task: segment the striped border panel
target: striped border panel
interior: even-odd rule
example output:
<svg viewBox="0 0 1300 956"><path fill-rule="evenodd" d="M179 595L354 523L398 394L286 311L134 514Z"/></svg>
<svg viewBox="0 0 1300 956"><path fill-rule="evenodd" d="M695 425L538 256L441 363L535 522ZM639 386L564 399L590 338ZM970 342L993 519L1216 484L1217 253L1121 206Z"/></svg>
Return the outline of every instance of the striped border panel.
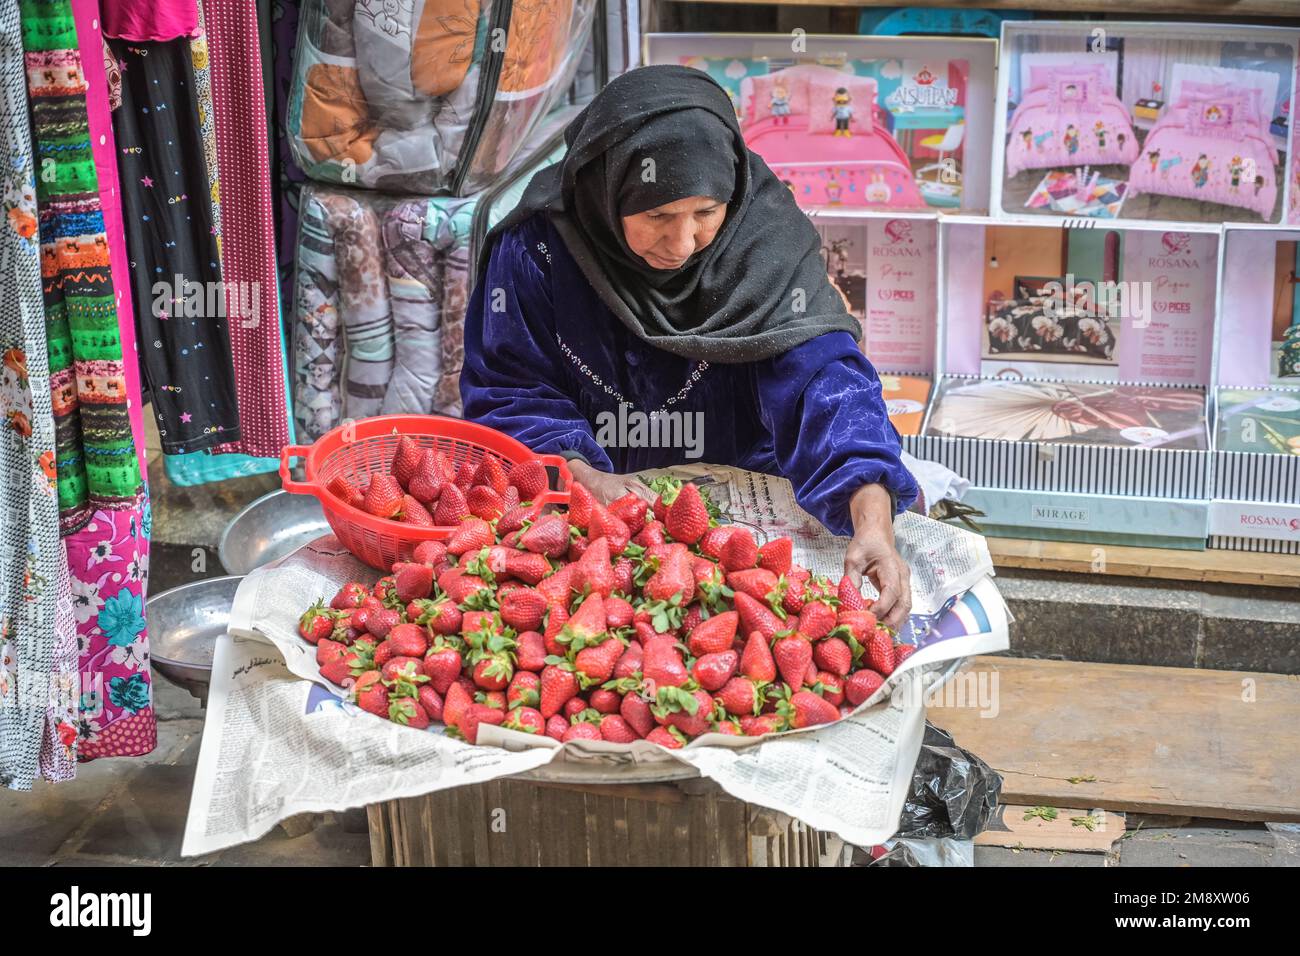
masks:
<svg viewBox="0 0 1300 956"><path fill-rule="evenodd" d="M977 486L1032 491L1204 500L1209 497L1209 452L1197 450L1153 449L1004 441L936 436L914 436L904 445L915 457L940 462Z"/></svg>
<svg viewBox="0 0 1300 956"><path fill-rule="evenodd" d="M1219 499L1256 501L1278 503L1300 503L1300 456L1254 452L1233 452L1221 451L1216 453L1214 464L1214 497Z"/></svg>
<svg viewBox="0 0 1300 956"><path fill-rule="evenodd" d="M1300 554L1300 541L1288 541L1272 539L1216 536L1210 536L1209 541L1209 548L1245 552L1279 554Z"/></svg>

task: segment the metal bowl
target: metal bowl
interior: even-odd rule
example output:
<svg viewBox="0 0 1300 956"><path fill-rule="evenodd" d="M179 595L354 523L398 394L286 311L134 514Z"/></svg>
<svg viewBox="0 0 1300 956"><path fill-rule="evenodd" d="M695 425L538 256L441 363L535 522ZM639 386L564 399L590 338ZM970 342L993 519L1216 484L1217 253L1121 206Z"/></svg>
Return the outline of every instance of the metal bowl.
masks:
<svg viewBox="0 0 1300 956"><path fill-rule="evenodd" d="M147 601L146 612L152 664L164 677L187 690L205 706L216 640L226 631L234 598L242 575L205 579L177 587L153 596Z"/></svg>
<svg viewBox="0 0 1300 956"><path fill-rule="evenodd" d="M247 574L256 568L289 554L308 543L331 532L318 500L310 495L290 494L282 490L276 490L251 502L229 523L223 532L218 547L219 558L227 573L234 575Z"/></svg>

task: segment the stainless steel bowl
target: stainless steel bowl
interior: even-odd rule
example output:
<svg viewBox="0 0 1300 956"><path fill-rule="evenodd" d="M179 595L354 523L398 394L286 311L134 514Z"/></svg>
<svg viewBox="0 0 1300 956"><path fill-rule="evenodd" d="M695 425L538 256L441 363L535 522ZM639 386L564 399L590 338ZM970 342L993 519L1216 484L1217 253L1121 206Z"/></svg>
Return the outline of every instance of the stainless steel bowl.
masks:
<svg viewBox="0 0 1300 956"><path fill-rule="evenodd" d="M146 604L146 616L153 667L167 679L184 688L206 705L216 639L226 632L234 597L243 576L228 576L201 580L174 588L151 597Z"/></svg>
<svg viewBox="0 0 1300 956"><path fill-rule="evenodd" d="M318 500L310 495L290 494L282 490L276 490L251 502L229 523L223 532L218 547L219 558L227 573L234 575L247 574L256 568L289 554L308 543L331 532Z"/></svg>

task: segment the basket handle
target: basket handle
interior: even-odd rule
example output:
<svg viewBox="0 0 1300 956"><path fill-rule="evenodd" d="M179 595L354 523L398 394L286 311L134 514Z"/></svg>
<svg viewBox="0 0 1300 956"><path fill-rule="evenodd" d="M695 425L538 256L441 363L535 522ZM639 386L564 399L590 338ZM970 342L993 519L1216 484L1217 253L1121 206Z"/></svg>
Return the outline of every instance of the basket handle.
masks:
<svg viewBox="0 0 1300 956"><path fill-rule="evenodd" d="M568 465L568 459L556 454L545 454L537 456L544 466L556 468L560 479L561 488L557 490L548 490L539 495L539 503L546 504L567 504L570 500L570 491L573 481L573 477Z"/></svg>
<svg viewBox="0 0 1300 956"><path fill-rule="evenodd" d="M302 494L308 494L319 498L319 486L312 482L300 482L292 478L290 472L290 459L297 457L305 457L310 450L311 446L287 445L281 448L279 474L283 489L289 493Z"/></svg>

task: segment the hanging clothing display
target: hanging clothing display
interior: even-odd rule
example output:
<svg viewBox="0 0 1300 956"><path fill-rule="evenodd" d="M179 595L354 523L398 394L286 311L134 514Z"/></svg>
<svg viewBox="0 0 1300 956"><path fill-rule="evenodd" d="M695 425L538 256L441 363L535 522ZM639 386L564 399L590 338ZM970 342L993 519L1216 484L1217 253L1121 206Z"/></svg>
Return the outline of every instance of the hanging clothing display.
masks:
<svg viewBox="0 0 1300 956"><path fill-rule="evenodd" d="M70 0L21 0L23 34L37 163L53 158L56 176L38 179L43 288L56 415L73 438L59 437L55 458L80 655L81 687L77 758L144 754L156 744L156 726L152 705L144 608L149 510L137 437L140 433L138 383L122 357L135 351L130 324L120 321L103 200L116 203L107 109L108 91L99 32L86 23L80 39ZM101 170L111 180L101 195L99 180ZM92 148L92 109L97 156Z"/></svg>
<svg viewBox="0 0 1300 956"><path fill-rule="evenodd" d="M236 288L246 308L228 324L233 348L241 429L240 440L220 447L218 451L278 458L281 448L291 441L275 259L275 240L269 176L266 109L263 90L256 5L245 0L205 0L204 11L210 59L223 209L222 268L226 286Z"/></svg>
<svg viewBox="0 0 1300 956"><path fill-rule="evenodd" d="M28 790L37 777L61 781L75 775L75 643L66 560L60 536L55 468L55 435L42 296L34 163L26 104L23 50L18 8L11 4L0 7L0 152L6 161L0 186L5 218L0 227L0 316L0 481L6 490L6 519L0 527L0 739L0 787ZM62 709L27 699L32 687L61 688L66 703Z"/></svg>
<svg viewBox="0 0 1300 956"><path fill-rule="evenodd" d="M123 39L135 42L162 41L194 36L197 31L198 18L194 0L106 0L102 4L103 32L106 37Z"/></svg>
<svg viewBox="0 0 1300 956"><path fill-rule="evenodd" d="M190 40L183 38L161 42L137 42L111 38L108 43L122 71L122 104L113 114L134 300L139 331L146 346L141 357L164 453L173 454L197 451L240 439L240 423L228 326L244 314L227 306L239 297L225 294L212 214Z"/></svg>

